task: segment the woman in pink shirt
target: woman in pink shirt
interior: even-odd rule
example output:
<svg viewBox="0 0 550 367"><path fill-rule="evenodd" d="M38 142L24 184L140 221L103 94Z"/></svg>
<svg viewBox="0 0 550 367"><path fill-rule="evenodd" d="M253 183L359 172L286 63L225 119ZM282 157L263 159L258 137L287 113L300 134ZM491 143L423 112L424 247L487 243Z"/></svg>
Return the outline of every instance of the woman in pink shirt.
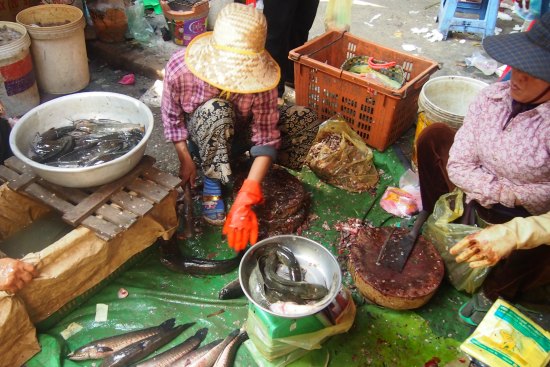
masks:
<svg viewBox="0 0 550 367"><path fill-rule="evenodd" d="M540 19L529 32L486 37L482 45L490 56L512 68L511 81L494 84L485 88L470 106L462 127L456 132L444 124L433 124L424 130L417 141L418 167L423 205L426 210L432 211L438 198L458 187L465 193L466 207L460 222L477 226L476 216L488 224L497 224L459 242L451 251L459 261L468 261L472 267L493 266L483 285L483 290L465 307L461 308L463 319L470 321L475 311L484 310L499 296L515 302L525 300L537 292L548 298L550 293L543 293L550 285L550 246L538 246L549 243L550 224L547 218L550 211L550 12ZM518 225L518 218L524 218L535 225ZM529 232L521 233L522 228Z"/></svg>
<svg viewBox="0 0 550 367"><path fill-rule="evenodd" d="M264 15L252 7L231 2L220 11L213 32L205 33L193 39L186 49L174 54L166 65L161 110L166 139L173 142L180 161L180 176L184 184L194 186L197 175L197 168L190 152L194 150L200 162L200 168L203 174L203 218L213 225L223 225L223 233L227 235L229 246L238 251L243 250L248 243L255 244L258 233L258 224L252 207L263 200L261 183L272 163L276 162L292 169L300 169L318 129L316 114L311 109L297 106L284 106L279 109L277 103L277 88L280 78L280 68L265 49L267 25ZM231 162L247 151L253 159L251 168L226 218L224 201L222 197L222 184L228 183L232 175Z"/></svg>

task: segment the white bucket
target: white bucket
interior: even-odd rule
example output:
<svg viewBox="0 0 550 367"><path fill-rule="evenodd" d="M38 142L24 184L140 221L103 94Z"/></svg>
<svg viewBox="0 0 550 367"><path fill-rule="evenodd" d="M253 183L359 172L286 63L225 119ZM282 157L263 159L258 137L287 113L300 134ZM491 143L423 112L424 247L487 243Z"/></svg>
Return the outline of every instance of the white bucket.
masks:
<svg viewBox="0 0 550 367"><path fill-rule="evenodd" d="M12 117L21 116L40 103L40 98L36 82L32 59L29 50L31 43L30 38L25 27L17 23L11 22L0 21L0 27L6 27L20 33L21 37L5 45L0 46L0 98L5 108L7 116Z"/></svg>
<svg viewBox="0 0 550 367"><path fill-rule="evenodd" d="M59 4L49 4L36 6L25 9L18 13L16 18L17 22L25 26L32 40L31 47L39 87L42 91L53 94L67 94L79 91L88 85L90 79L84 32L85 24L85 19L81 10L75 6Z"/></svg>
<svg viewBox="0 0 550 367"><path fill-rule="evenodd" d="M431 123L438 122L445 123L456 129L460 127L471 103L482 89L488 85L487 83L471 78L459 76L443 76L431 79L425 83L420 93L418 104L419 104L419 112L424 112L427 118Z"/></svg>

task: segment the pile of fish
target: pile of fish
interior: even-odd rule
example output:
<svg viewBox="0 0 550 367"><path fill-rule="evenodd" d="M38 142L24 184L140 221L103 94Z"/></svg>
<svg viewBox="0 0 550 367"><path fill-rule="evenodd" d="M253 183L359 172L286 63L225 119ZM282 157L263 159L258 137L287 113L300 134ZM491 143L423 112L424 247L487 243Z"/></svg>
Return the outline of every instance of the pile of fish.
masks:
<svg viewBox="0 0 550 367"><path fill-rule="evenodd" d="M256 262L253 267L248 282L250 295L257 303L263 307L277 312L282 311L286 308L299 312L307 310L309 303L314 302L323 298L328 295L329 291L325 285L310 283L304 280L304 273L299 263L291 250L287 247L281 244L273 244L269 246L264 246L256 250L255 257Z"/></svg>
<svg viewBox="0 0 550 367"><path fill-rule="evenodd" d="M89 167L113 160L127 153L132 149L144 138L144 128L141 124L125 123L108 119L82 119L75 121L71 125L50 129L41 134L37 133L30 145L29 157L36 162L52 166L66 168Z"/></svg>
<svg viewBox="0 0 550 367"><path fill-rule="evenodd" d="M78 361L92 359L104 359L99 367L109 367L134 365L141 367L161 367L176 366L227 367L232 366L238 348L248 337L247 333L238 329L234 330L224 339L217 339L203 346L199 347L206 337L208 332L207 328L199 329L195 334L179 344L147 360L143 359L170 342L195 323L187 323L175 327L175 319L169 319L160 325L94 341L83 346L68 355L69 359Z"/></svg>

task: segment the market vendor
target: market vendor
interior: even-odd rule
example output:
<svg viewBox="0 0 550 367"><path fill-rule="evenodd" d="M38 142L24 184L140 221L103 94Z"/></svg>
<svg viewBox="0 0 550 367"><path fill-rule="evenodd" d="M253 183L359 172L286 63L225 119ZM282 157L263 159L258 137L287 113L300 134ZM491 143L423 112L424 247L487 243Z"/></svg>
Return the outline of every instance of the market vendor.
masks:
<svg viewBox="0 0 550 367"><path fill-rule="evenodd" d="M316 116L310 109L294 106L283 106L280 111L277 106L277 87L280 77L280 68L265 49L267 25L264 15L252 7L232 2L220 11L213 31L194 38L186 49L174 54L166 65L161 109L165 137L174 143L180 163L180 176L184 185L188 183L194 187L196 183L197 169L192 157L192 151L199 157L203 178L202 214L206 222L216 225L224 225L223 233L227 235L229 246L237 250L243 250L248 243L254 244L257 240L258 224L252 206L263 201L261 182L273 162L295 169L300 169L316 133ZM224 201L222 197L222 186L230 181L232 174L231 162L247 151L253 159L251 169L226 218Z"/></svg>
<svg viewBox="0 0 550 367"><path fill-rule="evenodd" d="M493 266L482 286L482 290L460 309L463 320L475 323L479 322L494 300L499 296L513 302L548 303L550 296L550 246L541 244L550 244L550 225L549 221L550 199L550 14L546 14L527 32L486 37L482 45L490 56L500 62L512 66L511 81L496 83L485 88L470 106L462 127L456 133L445 124L433 124L424 130L417 141L418 167L423 207L432 211L438 198L458 187L465 193L466 203L464 214L460 220L464 224L497 224L459 242L451 251L458 261L468 261L473 266Z"/></svg>

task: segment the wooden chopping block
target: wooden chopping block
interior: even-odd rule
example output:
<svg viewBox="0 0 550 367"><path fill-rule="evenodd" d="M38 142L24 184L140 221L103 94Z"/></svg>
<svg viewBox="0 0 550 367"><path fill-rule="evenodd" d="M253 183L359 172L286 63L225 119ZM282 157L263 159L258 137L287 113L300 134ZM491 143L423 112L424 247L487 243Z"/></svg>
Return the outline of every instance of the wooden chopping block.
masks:
<svg viewBox="0 0 550 367"><path fill-rule="evenodd" d="M414 309L425 305L435 293L442 281L444 274L444 264L441 257L433 245L420 235L401 274L376 263L378 255L384 242L392 233L392 227L373 227L361 226L357 229L347 233L343 232L342 237L350 251L348 265L358 290L368 299L379 305L392 309ZM409 231L399 228L395 228L392 236L403 236Z"/></svg>

